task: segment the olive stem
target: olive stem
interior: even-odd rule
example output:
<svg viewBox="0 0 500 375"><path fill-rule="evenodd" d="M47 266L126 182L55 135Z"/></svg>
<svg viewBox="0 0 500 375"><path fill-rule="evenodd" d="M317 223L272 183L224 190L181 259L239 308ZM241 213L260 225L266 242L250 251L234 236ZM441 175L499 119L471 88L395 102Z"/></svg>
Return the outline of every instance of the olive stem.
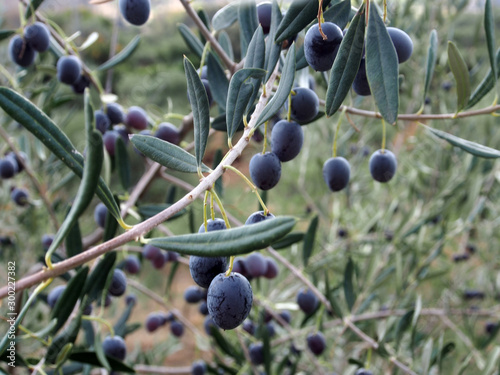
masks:
<svg viewBox="0 0 500 375"><path fill-rule="evenodd" d="M237 174L248 184L251 189L256 195L262 208L263 208L264 214L266 217L269 212L268 208L267 207L259 194L256 186L240 171L236 168L231 165L226 165L222 168L226 169L230 169Z"/></svg>
<svg viewBox="0 0 500 375"><path fill-rule="evenodd" d="M382 153L385 149L386 143L386 127L384 119L382 119L383 136L382 137Z"/></svg>
<svg viewBox="0 0 500 375"><path fill-rule="evenodd" d="M266 121L264 125L264 132L263 149L262 154L265 154L267 146L267 139L268 125L268 121Z"/></svg>
<svg viewBox="0 0 500 375"><path fill-rule="evenodd" d="M326 35L324 33L321 26L324 21L323 12L323 0L319 0L318 14L317 19L318 17L318 25L319 31L324 41L328 39Z"/></svg>
<svg viewBox="0 0 500 375"><path fill-rule="evenodd" d="M207 204L208 200L209 191L207 190L205 193L203 203L203 210L204 228L206 233L208 231L207 224L207 219L208 221L207 215L207 211L206 211L208 203Z"/></svg>
<svg viewBox="0 0 500 375"><path fill-rule="evenodd" d="M209 191L211 195L211 198L214 199L215 197L215 201L216 201L226 225L226 227L228 230L231 226L227 215L223 206L222 202L214 189L210 189ZM212 211L214 216L215 216L215 212L213 210L213 204L212 207Z"/></svg>

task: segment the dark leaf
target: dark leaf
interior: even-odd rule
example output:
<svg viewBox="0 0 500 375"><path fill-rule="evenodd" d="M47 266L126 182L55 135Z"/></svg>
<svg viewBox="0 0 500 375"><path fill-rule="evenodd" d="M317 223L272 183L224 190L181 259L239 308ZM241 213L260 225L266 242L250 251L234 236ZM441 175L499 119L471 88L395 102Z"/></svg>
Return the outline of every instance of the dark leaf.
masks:
<svg viewBox="0 0 500 375"><path fill-rule="evenodd" d="M351 0L344 0L332 6L327 10L323 14L324 20L327 22L331 22L336 24L339 28L343 30L347 25L351 19Z"/></svg>
<svg viewBox="0 0 500 375"><path fill-rule="evenodd" d="M344 274L344 292L347 305L350 312L356 300L356 293L354 289L354 263L350 257L347 263Z"/></svg>
<svg viewBox="0 0 500 375"><path fill-rule="evenodd" d="M492 70L490 69L484 78L479 85L472 94L470 99L466 107L466 109L470 108L476 104L487 94L495 87L496 82L496 78L494 75ZM500 69L500 47L496 53L497 78L498 76L498 72Z"/></svg>
<svg viewBox="0 0 500 375"><path fill-rule="evenodd" d="M128 155L125 143L121 137L117 137L115 144L115 161L118 172L120 179L121 185L126 192L130 187L131 182L130 169L130 164Z"/></svg>
<svg viewBox="0 0 500 375"><path fill-rule="evenodd" d="M89 296L90 301L95 301L100 299L102 292L105 287L108 276L114 265L116 258L116 252L110 252L105 255L99 262L93 270L87 279L84 292L86 294Z"/></svg>
<svg viewBox="0 0 500 375"><path fill-rule="evenodd" d="M359 68L362 56L364 42L365 24L365 13L364 6L362 6L352 21L346 34L342 41L331 71L326 96L326 103L325 107L327 116L331 116L337 112L348 93L353 83Z"/></svg>
<svg viewBox="0 0 500 375"><path fill-rule="evenodd" d="M239 6L238 2L231 2L220 9L215 13L212 19L212 26L215 31L219 31L229 27L238 19L238 10Z"/></svg>
<svg viewBox="0 0 500 375"><path fill-rule="evenodd" d="M382 19L379 15L376 6L371 6L369 13L369 21L367 29L366 42L366 71L370 89L379 110L384 119L391 124L396 123L399 106L399 67L397 54L391 38Z"/></svg>
<svg viewBox="0 0 500 375"><path fill-rule="evenodd" d="M229 86L229 82L224 70L212 53L208 54L207 69L207 73L210 78L210 87L212 95L214 99L221 107L225 112Z"/></svg>
<svg viewBox="0 0 500 375"><path fill-rule="evenodd" d="M484 25L486 36L486 41L490 63L490 67L493 73L493 77L497 77L498 73L495 55L496 42L495 35L495 21L493 9L492 5L491 0L485 0L485 6Z"/></svg>
<svg viewBox="0 0 500 375"><path fill-rule="evenodd" d="M69 359L78 362L93 365L91 366L101 367L100 361L99 361L95 352L91 351L83 351L79 352L73 352L69 357ZM123 363L113 358L108 356L107 359L110 365L110 368L114 371L130 373L135 373L134 369Z"/></svg>
<svg viewBox="0 0 500 375"><path fill-rule="evenodd" d="M318 227L318 220L320 219L316 215L311 221L308 229L306 233L304 238L303 249L303 261L304 267L307 267L308 261L313 252L314 246L314 242L316 234Z"/></svg>
<svg viewBox="0 0 500 375"><path fill-rule="evenodd" d="M305 233L301 232L294 232L288 234L278 241L274 243L271 245L274 249L278 250L286 248L298 242L300 242L304 239L305 235Z"/></svg>
<svg viewBox="0 0 500 375"><path fill-rule="evenodd" d="M227 108L226 117L227 130L229 140L233 137L239 127L243 117L246 113L246 110L252 96L254 89L254 85L248 81L251 78L262 78L266 72L261 69L247 68L239 70L233 75L229 84L229 89L226 107Z"/></svg>
<svg viewBox="0 0 500 375"><path fill-rule="evenodd" d="M173 237L153 238L147 242L150 244L166 250L173 251L186 255L211 256L211 257L237 255L248 253L255 250L264 248L281 238L291 231L295 223L295 218L283 216L270 220L263 221L259 223L221 231L216 231L183 235Z"/></svg>
<svg viewBox="0 0 500 375"><path fill-rule="evenodd" d="M246 56L248 46L255 31L259 25L257 15L255 0L249 0L247 1L241 1L239 5L238 12L238 18L240 26L240 35L241 51L242 55Z"/></svg>
<svg viewBox="0 0 500 375"><path fill-rule="evenodd" d="M437 43L438 41L437 36L437 32L435 29L431 31L429 42L429 46L427 54L427 59L425 79L425 83L423 97L424 102L427 95L434 72L436 64L437 58Z"/></svg>
<svg viewBox="0 0 500 375"><path fill-rule="evenodd" d="M57 332L62 327L63 327L67 320L70 316L78 300L81 296L83 291L89 270L88 267L83 267L78 272L69 282L52 310L50 319L57 319L57 323L53 329L53 333Z"/></svg>
<svg viewBox="0 0 500 375"><path fill-rule="evenodd" d="M282 107L286 101L292 89L295 77L296 55L295 57L296 49L295 44L292 44L287 54L280 79L279 85L274 95L268 103L260 115L255 126L259 126L274 116Z"/></svg>
<svg viewBox="0 0 500 375"><path fill-rule="evenodd" d="M484 146L480 144L466 140L445 132L435 129L434 129L422 124L428 131L440 138L445 140L454 146L458 147L471 154L478 157L490 159L493 158L500 158L500 151L489 147Z"/></svg>
<svg viewBox="0 0 500 375"><path fill-rule="evenodd" d="M210 126L210 108L207 93L199 75L191 62L185 57L184 60L184 65L186 76L188 94L193 114L194 131L195 154L198 168L201 172L202 165L202 161L206 148Z"/></svg>
<svg viewBox="0 0 500 375"><path fill-rule="evenodd" d="M178 146L154 137L136 134L130 137L131 141L137 149L149 158L170 169L182 172L191 173L197 173L197 162L195 156L194 156ZM201 171L206 172L210 171L204 164Z"/></svg>
<svg viewBox="0 0 500 375"><path fill-rule="evenodd" d="M186 25L182 23L178 25L178 29L183 39L192 52L199 58L201 58L203 54L204 46L196 35Z"/></svg>
<svg viewBox="0 0 500 375"><path fill-rule="evenodd" d="M281 22L276 33L275 41L279 43L284 41L292 37L294 37L316 18L318 13L318 1L302 0L293 0L289 8ZM331 0L323 0L323 10L330 4Z"/></svg>
<svg viewBox="0 0 500 375"><path fill-rule="evenodd" d="M454 76L456 81L457 93L457 113L464 109L467 105L470 95L471 91L470 84L470 80L468 68L461 54L456 46L453 42L449 41L448 44L448 62L451 70Z"/></svg>

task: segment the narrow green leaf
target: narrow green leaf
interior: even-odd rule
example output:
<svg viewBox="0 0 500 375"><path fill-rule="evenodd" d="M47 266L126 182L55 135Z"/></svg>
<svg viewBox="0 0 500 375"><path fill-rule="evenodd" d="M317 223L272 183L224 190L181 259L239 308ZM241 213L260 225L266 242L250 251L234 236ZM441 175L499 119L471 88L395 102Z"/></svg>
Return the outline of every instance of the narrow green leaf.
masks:
<svg viewBox="0 0 500 375"><path fill-rule="evenodd" d="M211 128L215 130L220 131L227 132L226 115L227 114L223 113L214 118L211 124ZM236 130L236 132L245 130L244 129L244 127L243 118L242 118L238 127ZM248 115L247 118L248 120Z"/></svg>
<svg viewBox="0 0 500 375"><path fill-rule="evenodd" d="M183 39L192 52L199 58L201 58L203 54L203 51L204 47L200 40L199 39L189 28L189 27L182 23L177 26L180 33Z"/></svg>
<svg viewBox="0 0 500 375"><path fill-rule="evenodd" d="M319 219L316 215L311 221L308 229L306 233L304 238L303 249L303 261L304 267L307 267L308 261L313 252L314 246L314 242L316 234L318 227L318 223Z"/></svg>
<svg viewBox="0 0 500 375"><path fill-rule="evenodd" d="M396 340L396 351L399 347L399 345L403 336L404 332L409 328L410 328L414 313L414 310L410 310L402 316L396 326L395 336Z"/></svg>
<svg viewBox="0 0 500 375"><path fill-rule="evenodd" d="M438 41L437 36L437 32L435 29L431 31L429 41L429 46L427 54L427 60L425 78L425 83L423 97L423 101L425 101L431 82L436 64L437 58L437 45Z"/></svg>
<svg viewBox="0 0 500 375"><path fill-rule="evenodd" d="M486 35L486 39L488 51L490 62L490 66L493 73L494 78L498 77L497 65L495 55L496 42L495 35L495 22L493 9L492 5L491 0L486 0L485 5L484 26Z"/></svg>
<svg viewBox="0 0 500 375"><path fill-rule="evenodd" d="M165 296L166 298L170 291L170 289L171 287L175 279L174 279L177 272L180 263L178 262L174 262L171 267L170 270L169 276L168 277L166 286L165 291Z"/></svg>
<svg viewBox="0 0 500 375"><path fill-rule="evenodd" d="M226 105L229 87L229 81L225 73L223 68L215 57L212 53L208 54L207 67L207 73L210 78L210 87L212 95L214 99L225 112L226 109Z"/></svg>
<svg viewBox="0 0 500 375"><path fill-rule="evenodd" d="M101 366L105 368L106 370L111 371L111 368L106 355L104 353L100 336L100 334L96 334L94 338L94 347L95 353L99 362Z"/></svg>
<svg viewBox="0 0 500 375"><path fill-rule="evenodd" d="M73 343L75 342L82 323L82 313L80 310L76 316L75 316L64 330L54 338L51 344L47 350L45 358L47 363L54 363L62 347L69 343Z"/></svg>
<svg viewBox="0 0 500 375"><path fill-rule="evenodd" d="M90 101L89 90L86 88L84 98L87 145L87 160L85 161L82 178L75 200L70 210L63 223L56 234L47 252L51 254L57 249L82 214L91 202L97 188L99 181L104 154L102 137L99 131L94 130L94 125L93 110Z"/></svg>
<svg viewBox="0 0 500 375"><path fill-rule="evenodd" d="M498 361L500 358L500 346L495 346L488 356L488 361L487 359L486 365L481 373L481 375L491 375L496 374L496 371L498 367Z"/></svg>
<svg viewBox="0 0 500 375"><path fill-rule="evenodd" d="M89 271L88 267L82 267L77 273L68 283L61 296L57 301L51 313L51 319L57 319L57 323L53 331L55 334L64 325L71 314L76 303L80 297L84 288L85 282Z"/></svg>
<svg viewBox="0 0 500 375"><path fill-rule="evenodd" d="M326 270L325 273L325 285L326 293L325 295L329 301L334 313L340 318L342 319L343 317L343 313L334 295L335 291L331 289L328 274Z"/></svg>
<svg viewBox="0 0 500 375"><path fill-rule="evenodd" d="M5 87L0 87L0 105L9 116L16 121L21 124L41 141L50 150L74 172L77 176L81 178L83 174L83 157L74 147L66 136L48 116L28 100L13 90ZM101 201L106 205L109 211L116 219L121 221L120 210L110 190L102 179L99 179L98 186L96 192Z"/></svg>
<svg viewBox="0 0 500 375"><path fill-rule="evenodd" d="M125 338L125 336L126 324L129 319L133 309L135 305L133 303L129 303L123 311L121 315L114 325L114 329L115 335Z"/></svg>
<svg viewBox="0 0 500 375"><path fill-rule="evenodd" d="M351 0L344 0L332 6L327 10L323 14L324 19L326 22L330 22L334 23L338 26L343 30L347 25L351 19Z"/></svg>
<svg viewBox="0 0 500 375"><path fill-rule="evenodd" d="M391 38L382 19L379 15L376 6L371 6L369 12L369 21L367 29L366 44L366 71L370 89L379 110L384 119L391 124L396 123L399 106L399 67L397 54Z"/></svg>
<svg viewBox="0 0 500 375"><path fill-rule="evenodd" d="M215 31L219 31L227 28L231 26L238 18L238 10L239 6L238 2L232 2L217 11L214 15L212 19L212 26Z"/></svg>
<svg viewBox="0 0 500 375"><path fill-rule="evenodd" d="M220 32L218 37L218 41L221 46L230 59L234 61L234 52L232 46L231 40L227 32L223 30L223 31Z"/></svg>
<svg viewBox="0 0 500 375"><path fill-rule="evenodd" d="M264 248L281 238L291 231L295 223L295 218L283 216L247 226L243 226L222 231L216 231L204 233L197 233L172 237L158 238L151 239L148 243L163 249L177 252L184 255L211 256L209 257L238 255L248 253L255 250Z"/></svg>
<svg viewBox="0 0 500 375"><path fill-rule="evenodd" d="M265 61L265 43L263 30L260 24L255 31L251 40L248 46L247 54L245 58L244 64L244 68L256 68L263 69Z"/></svg>
<svg viewBox="0 0 500 375"><path fill-rule="evenodd" d="M62 347L58 354L55 363L56 361L56 372L62 367L64 363L68 358L69 354L71 353L73 348L73 344L72 343L68 343Z"/></svg>
<svg viewBox="0 0 500 375"><path fill-rule="evenodd" d="M191 62L185 56L184 61L184 65L186 76L188 94L193 114L195 152L198 169L201 170L203 157L206 148L210 126L210 109L207 94L204 86L196 70Z"/></svg>
<svg viewBox="0 0 500 375"><path fill-rule="evenodd" d="M84 290L84 294L88 295L90 302L95 301L99 299L106 284L107 279L110 272L113 267L116 260L116 252L110 252L105 255L99 262L93 270L87 279Z"/></svg>
<svg viewBox="0 0 500 375"><path fill-rule="evenodd" d="M0 30L0 41L6 39L15 34L15 30Z"/></svg>
<svg viewBox="0 0 500 375"><path fill-rule="evenodd" d="M276 33L275 41L279 43L297 35L301 31L317 17L318 11L318 1L304 0L293 0L281 22ZM323 0L323 10L330 4L331 0Z"/></svg>
<svg viewBox="0 0 500 375"><path fill-rule="evenodd" d="M249 0L247 1L241 1L239 5L238 12L238 19L240 27L240 34L241 52L243 56L247 56L247 50L252 37L255 31L259 25L255 0Z"/></svg>
<svg viewBox="0 0 500 375"><path fill-rule="evenodd" d="M433 339L429 338L423 348L422 353L421 361L422 363L422 375L428 375L430 369L430 365L432 356L433 346Z"/></svg>
<svg viewBox="0 0 500 375"><path fill-rule="evenodd" d="M346 301L349 311L351 311L353 306L356 300L356 293L354 290L354 263L350 257L347 263L344 274L344 284L343 282L344 289L344 293Z"/></svg>
<svg viewBox="0 0 500 375"><path fill-rule="evenodd" d="M117 137L115 144L115 161L119 176L122 187L127 192L130 187L131 181L130 182L131 176L130 177L131 169L128 155L125 143L121 137Z"/></svg>
<svg viewBox="0 0 500 375"><path fill-rule="evenodd" d="M487 94L495 87L496 82L496 78L494 75L492 70L490 69L484 78L472 94L470 99L466 107L466 109L473 107L476 104ZM497 77L500 70L500 47L496 53L496 63Z"/></svg>
<svg viewBox="0 0 500 375"><path fill-rule="evenodd" d="M34 11L36 11L43 2L45 0L31 0L29 5L26 10L25 17L27 19L31 17Z"/></svg>
<svg viewBox="0 0 500 375"><path fill-rule="evenodd" d="M137 134L134 134L130 139L133 145L142 153L152 160L170 169L182 172L191 173L197 173L197 162L194 156L178 146L154 137ZM202 170L204 173L210 171L209 168L203 165Z"/></svg>
<svg viewBox="0 0 500 375"><path fill-rule="evenodd" d="M80 228L78 221L76 221L71 228L68 233L65 240L65 246L68 258L80 254L83 250L82 238Z"/></svg>
<svg viewBox="0 0 500 375"><path fill-rule="evenodd" d="M220 331L220 330L215 327L211 331L211 335L214 339L216 343L218 348L219 348L225 353L229 356L235 359L237 363L243 363L245 360L243 353L239 348L239 346L234 345L229 342L226 338Z"/></svg>
<svg viewBox="0 0 500 375"><path fill-rule="evenodd" d="M110 215L106 215L106 217L104 231L102 239L104 243L105 242L115 237L116 232L118 228L118 224L116 220L113 220L112 216ZM116 196L115 199L118 203L118 199Z"/></svg>
<svg viewBox="0 0 500 375"><path fill-rule="evenodd" d="M232 77L229 83L229 87L226 106L227 110L226 115L226 123L228 135L228 138L231 139L239 128L251 97L255 87L249 81L250 78L262 78L266 72L262 69L244 68L237 71Z"/></svg>
<svg viewBox="0 0 500 375"><path fill-rule="evenodd" d="M79 352L73 352L68 358L73 361L93 365L91 366L101 367L101 364L95 352L91 351L83 351ZM107 360L112 370L115 371L129 373L135 373L135 370L127 365L111 357L107 357Z"/></svg>
<svg viewBox="0 0 500 375"><path fill-rule="evenodd" d="M118 53L111 58L107 61L95 69L98 71L102 71L110 69L118 65L123 62L131 56L135 51L139 45L141 40L141 36L137 35Z"/></svg>
<svg viewBox="0 0 500 375"><path fill-rule="evenodd" d="M267 72L264 82L267 82L274 70L277 63L278 63L280 56L282 47L282 43L275 43L275 37L277 29L282 20L283 16L279 7L277 0L273 0L272 4L271 23L269 34L266 39L265 64L265 68Z"/></svg>
<svg viewBox="0 0 500 375"><path fill-rule="evenodd" d="M305 236L305 233L301 232L294 232L288 234L278 241L273 243L272 244L271 246L276 250L278 250L286 248L296 243L303 241Z"/></svg>
<svg viewBox="0 0 500 375"><path fill-rule="evenodd" d="M327 116L332 116L340 107L348 93L357 74L362 57L362 53L364 44L365 22L365 11L363 5L353 19L347 32L341 43L339 50L331 71L326 96L326 103L325 107Z"/></svg>
<svg viewBox="0 0 500 375"><path fill-rule="evenodd" d="M281 108L286 101L292 89L295 77L296 55L295 43L289 48L282 71L280 82L276 92L264 109L258 118L256 126L259 126L274 116Z"/></svg>
<svg viewBox="0 0 500 375"><path fill-rule="evenodd" d="M466 64L463 58L455 44L449 40L448 45L448 63L456 81L457 91L457 113L464 109L468 102L471 93L469 72Z"/></svg>
<svg viewBox="0 0 500 375"><path fill-rule="evenodd" d="M211 27L207 12L203 9L199 9L198 11L197 9L197 14L200 19L207 29L210 31ZM205 44L207 41L203 35L203 34L199 28L198 30L198 34L201 41L204 46Z"/></svg>
<svg viewBox="0 0 500 375"><path fill-rule="evenodd" d="M171 206L171 204L166 203L164 204L158 204L142 205L138 206L138 212L144 219L148 219L154 216ZM182 210L176 213L171 217L166 221L168 221L173 220L184 215L187 211L186 209L182 209Z"/></svg>
<svg viewBox="0 0 500 375"><path fill-rule="evenodd" d="M490 159L495 158L500 158L500 151L477 143L463 139L453 135L440 130L434 129L425 125L421 124L423 126L430 132L440 138L445 140L454 146L458 147L469 153L478 157Z"/></svg>

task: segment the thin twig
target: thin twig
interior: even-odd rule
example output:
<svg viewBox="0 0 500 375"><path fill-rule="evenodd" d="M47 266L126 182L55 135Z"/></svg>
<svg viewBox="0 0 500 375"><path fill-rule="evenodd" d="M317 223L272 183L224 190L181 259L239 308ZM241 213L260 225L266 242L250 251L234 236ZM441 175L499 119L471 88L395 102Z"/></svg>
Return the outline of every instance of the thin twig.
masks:
<svg viewBox="0 0 500 375"><path fill-rule="evenodd" d="M226 66L232 74L236 71L236 64L232 61L218 42L212 34L207 28L196 12L192 7L188 0L179 0L184 7L187 13L195 23L198 28L205 38L220 57Z"/></svg>

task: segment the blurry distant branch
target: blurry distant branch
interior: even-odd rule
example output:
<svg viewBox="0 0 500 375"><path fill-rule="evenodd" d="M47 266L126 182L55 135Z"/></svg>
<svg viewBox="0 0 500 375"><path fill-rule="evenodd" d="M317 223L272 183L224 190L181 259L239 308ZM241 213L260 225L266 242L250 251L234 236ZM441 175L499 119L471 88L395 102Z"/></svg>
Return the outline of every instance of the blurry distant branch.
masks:
<svg viewBox="0 0 500 375"><path fill-rule="evenodd" d="M181 4L185 7L187 13L190 17L195 23L207 41L209 41L212 47L222 60L233 75L236 70L236 65L229 57L213 35L207 28L196 12L191 6L190 2L187 0L180 0Z"/></svg>
<svg viewBox="0 0 500 375"><path fill-rule="evenodd" d="M475 116L492 114L496 112L500 111L500 105L498 104L475 110L459 112L458 114L454 113L440 114L402 114L398 115L398 120L411 121L434 120L450 120L460 118L473 117ZM357 115L365 117L382 119L382 115L378 112L359 109L353 107L345 106L341 106L338 111L340 112L345 109L346 113ZM320 101L320 102L324 104L324 101Z"/></svg>
<svg viewBox="0 0 500 375"><path fill-rule="evenodd" d="M49 216L56 231L58 230L59 226L55 213L48 198L46 193L46 189L41 185L34 173L34 172L28 164L23 158L19 151L15 145L10 139L8 133L0 125L0 135L5 141L14 154L15 154L18 161L23 167L26 173L32 182L39 194L49 214Z"/></svg>

